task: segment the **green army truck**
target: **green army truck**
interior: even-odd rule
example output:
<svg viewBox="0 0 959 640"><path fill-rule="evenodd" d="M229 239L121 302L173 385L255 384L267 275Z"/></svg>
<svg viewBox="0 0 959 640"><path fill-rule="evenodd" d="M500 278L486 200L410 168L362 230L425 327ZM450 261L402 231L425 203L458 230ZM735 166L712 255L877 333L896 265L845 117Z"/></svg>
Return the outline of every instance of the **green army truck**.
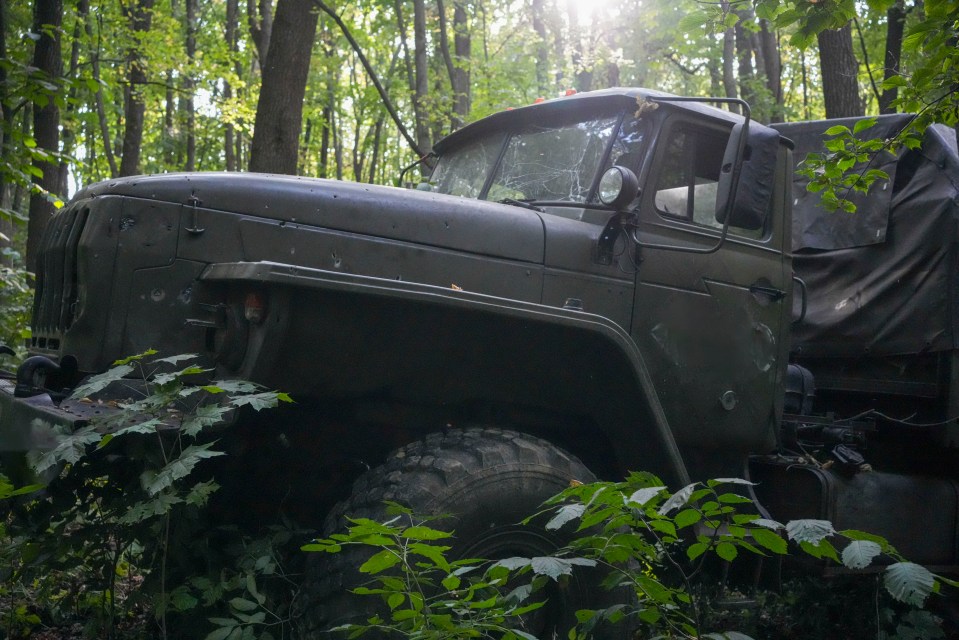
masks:
<svg viewBox="0 0 959 640"><path fill-rule="evenodd" d="M38 262L30 357L0 384L0 445L7 460L91 419L91 407L69 398L70 389L120 358L152 348L164 355L198 353L219 378L247 379L293 395L296 405L266 414L239 415L221 444L232 453L219 471L220 501L266 517L287 513L318 528L337 503L340 512L369 511L388 498L426 512L455 514L458 551L470 556L541 555L556 546L551 533L515 524L573 479L620 478L629 470L653 471L674 486L711 477L747 477L756 482L757 505L779 520L810 516L885 535L911 560L943 569L959 565L959 234L959 161L952 131L930 128L921 149L881 158L889 177L858 198L857 214L825 213L800 180L793 191L794 160L819 147L828 122L765 126L707 103L639 89L612 89L571 96L491 115L448 136L433 148L430 176L413 190L275 175L208 173L158 175L112 180L84 188L51 220ZM328 568L317 565L308 590L330 593ZM890 116L877 123L881 137L906 124L903 116Z"/></svg>

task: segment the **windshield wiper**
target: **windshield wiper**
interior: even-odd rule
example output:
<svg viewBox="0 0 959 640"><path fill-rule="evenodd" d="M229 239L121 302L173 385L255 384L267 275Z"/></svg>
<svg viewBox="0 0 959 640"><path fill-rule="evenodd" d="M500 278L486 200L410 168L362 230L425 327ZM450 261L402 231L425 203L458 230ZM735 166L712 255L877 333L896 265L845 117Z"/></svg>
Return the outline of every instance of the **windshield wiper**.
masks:
<svg viewBox="0 0 959 640"><path fill-rule="evenodd" d="M524 208L536 211L542 213L546 213L543 209L531 203L534 201L528 201L520 200L509 198L505 198L497 201L500 203L507 204Z"/></svg>

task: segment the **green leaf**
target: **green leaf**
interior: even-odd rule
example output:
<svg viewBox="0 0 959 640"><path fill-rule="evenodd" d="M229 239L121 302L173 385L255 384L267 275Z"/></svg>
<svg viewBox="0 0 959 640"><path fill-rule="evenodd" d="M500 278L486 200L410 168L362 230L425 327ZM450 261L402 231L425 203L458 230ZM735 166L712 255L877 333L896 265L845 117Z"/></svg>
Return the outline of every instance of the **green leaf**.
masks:
<svg viewBox="0 0 959 640"><path fill-rule="evenodd" d="M191 445L184 450L179 457L171 461L165 466L151 479L145 484L144 488L150 495L154 495L171 486L178 480L188 476L196 465L202 460L224 455L222 451L210 451L209 448L216 444L211 442L201 445Z"/></svg>
<svg viewBox="0 0 959 640"><path fill-rule="evenodd" d="M256 610L258 607L257 603L240 597L235 597L229 601L230 606L239 611L244 612L248 612Z"/></svg>
<svg viewBox="0 0 959 640"><path fill-rule="evenodd" d="M674 521L677 527L680 529L687 527L700 521L702 516L698 510L694 509L685 509L676 514Z"/></svg>
<svg viewBox="0 0 959 640"><path fill-rule="evenodd" d="M414 540L438 540L452 537L451 533L430 528L426 526L412 526L403 530L400 536L407 539Z"/></svg>
<svg viewBox="0 0 959 640"><path fill-rule="evenodd" d="M716 547L715 551L720 557L728 562L732 562L738 554L736 547L732 544L728 542L720 542Z"/></svg>
<svg viewBox="0 0 959 640"><path fill-rule="evenodd" d="M393 593L388 596L387 601L388 606L392 612L404 603L406 599L404 593Z"/></svg>
<svg viewBox="0 0 959 640"><path fill-rule="evenodd" d="M394 551L388 550L382 550L371 557L358 568L360 572L374 575L394 566L401 560Z"/></svg>
<svg viewBox="0 0 959 640"><path fill-rule="evenodd" d="M653 498L659 495L667 487L663 486L657 486L655 487L648 487L642 488L634 492L627 500L628 503L634 503L640 506L644 506Z"/></svg>
<svg viewBox="0 0 959 640"><path fill-rule="evenodd" d="M543 575L557 581L562 575L572 575L573 562L566 559L550 556L544 557L536 557L532 558L530 564L535 575Z"/></svg>
<svg viewBox="0 0 959 640"><path fill-rule="evenodd" d="M892 597L899 601L919 607L923 606L926 597L932 592L935 585L935 577L930 571L919 565L908 562L898 562L887 567L884 576L884 585Z"/></svg>
<svg viewBox="0 0 959 640"><path fill-rule="evenodd" d="M76 387L71 394L71 399L79 400L94 394L104 389L112 383L121 379L134 370L132 365L123 363L110 369L104 373L92 376L86 379L83 384Z"/></svg>
<svg viewBox="0 0 959 640"><path fill-rule="evenodd" d="M847 568L854 569L862 569L870 565L873 559L882 553L882 547L875 542L866 540L853 540L842 550L842 562Z"/></svg>
<svg viewBox="0 0 959 640"><path fill-rule="evenodd" d="M691 561L696 559L704 553L705 553L708 548L708 544L702 542L698 542L691 545L687 550L687 555Z"/></svg>
<svg viewBox="0 0 959 640"><path fill-rule="evenodd" d="M764 528L754 528L749 530L749 534L757 544L777 554L785 554L788 550L787 542L779 534Z"/></svg>
<svg viewBox="0 0 959 640"><path fill-rule="evenodd" d="M868 118L864 118L857 121L854 126L853 133L857 134L875 125L877 120L877 117L870 117Z"/></svg>
<svg viewBox="0 0 959 640"><path fill-rule="evenodd" d="M698 484L699 483L692 483L675 493L662 505L658 511L659 515L665 515L674 509L679 508L685 505Z"/></svg>
<svg viewBox="0 0 959 640"><path fill-rule="evenodd" d="M826 130L823 135L832 136L836 136L842 134L847 134L851 133L848 127L841 125L834 125Z"/></svg>
<svg viewBox="0 0 959 640"><path fill-rule="evenodd" d="M576 503L562 506L550 520L546 523L545 528L548 530L555 530L559 529L564 525L572 520L580 518L586 510L586 505Z"/></svg>
<svg viewBox="0 0 959 640"><path fill-rule="evenodd" d="M232 633L236 626L221 626L208 634L203 640L224 640Z"/></svg>
<svg viewBox="0 0 959 640"><path fill-rule="evenodd" d="M787 535L789 539L800 543L805 542L816 544L827 537L836 533L831 522L823 520L809 519L802 519L788 522L786 526Z"/></svg>

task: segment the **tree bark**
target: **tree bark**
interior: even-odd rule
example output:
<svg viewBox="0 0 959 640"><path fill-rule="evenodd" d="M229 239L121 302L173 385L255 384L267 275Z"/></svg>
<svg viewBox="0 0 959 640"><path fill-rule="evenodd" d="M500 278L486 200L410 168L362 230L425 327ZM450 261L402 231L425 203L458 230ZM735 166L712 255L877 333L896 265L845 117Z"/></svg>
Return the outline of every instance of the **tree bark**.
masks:
<svg viewBox="0 0 959 640"><path fill-rule="evenodd" d="M145 65L138 47L135 43L128 51L126 59L127 69L127 85L125 89L124 104L125 125L122 146L122 154L119 172L119 176L129 176L138 174L140 170L140 158L144 120L145 105L142 90L147 81ZM154 0L134 0L134 4L130 5L125 4L121 5L136 39L136 35L150 30Z"/></svg>
<svg viewBox="0 0 959 640"><path fill-rule="evenodd" d="M429 92L428 64L426 34L426 13L424 0L413 0L414 8L414 76L415 82L414 97L416 124L416 146L423 151L431 148L429 129L429 118L427 113Z"/></svg>
<svg viewBox="0 0 959 640"><path fill-rule="evenodd" d="M851 26L848 24L839 29L822 31L818 35L820 62L826 118L856 117L864 115L864 109L859 94L857 77L858 63L853 52Z"/></svg>
<svg viewBox="0 0 959 640"><path fill-rule="evenodd" d="M738 94L735 75L735 32L734 28L730 27L724 30L723 41L722 80L726 98L738 98ZM728 108L735 113L739 113L739 106L731 103Z"/></svg>
<svg viewBox="0 0 959 640"><path fill-rule="evenodd" d="M318 15L311 0L278 0L273 25L284 37L272 38L265 64L255 120L253 140L250 156L250 171L296 174L305 89Z"/></svg>
<svg viewBox="0 0 959 640"><path fill-rule="evenodd" d="M63 13L63 0L36 0L34 7L34 17L33 32L40 35L36 42L32 64L45 79L58 83L62 74L62 65L60 35ZM59 135L60 111L54 99L48 99L45 104L36 101L33 106L33 136L39 149L55 155L59 150ZM40 193L33 193L30 198L26 254L26 263L29 271L35 272L37 256L43 232L56 208ZM38 160L33 163L43 174L39 177L34 177L33 181L40 189L54 195L59 185L59 165L53 158L47 161Z"/></svg>
<svg viewBox="0 0 959 640"><path fill-rule="evenodd" d="M763 54L764 68L766 80L766 85L773 99L774 104L778 107L782 106L784 102L784 97L782 88L780 52L775 32L770 29L770 23L763 18L760 22L759 41ZM781 108L773 109L770 120L772 122L780 122L784 118Z"/></svg>
<svg viewBox="0 0 959 640"><path fill-rule="evenodd" d="M545 16L545 0L532 0L531 15L533 29L537 36L536 51L536 62L535 66L538 92L544 95L549 92L549 54Z"/></svg>
<svg viewBox="0 0 959 640"><path fill-rule="evenodd" d="M113 143L107 119L103 95L103 87L100 81L101 74L100 69L100 61L99 30L97 34L97 43L94 45L93 16L87 11L85 22L85 29L90 45L90 52L89 52L92 75L97 84L97 90L94 97L100 135L102 139L104 152L108 165L111 178L116 177L119 172L113 147Z"/></svg>
<svg viewBox="0 0 959 640"><path fill-rule="evenodd" d="M5 65L0 65L0 117L2 117L2 126L0 126L0 159L7 160L11 154L7 147L6 132L12 131L14 120L13 113L8 104L7 70ZM7 30L7 0L0 0L0 59L5 60L7 56L6 41L5 37ZM0 247L9 247L13 234L13 220L7 215L0 212ZM9 181L0 181L0 208L7 210L12 210L13 186ZM0 255L0 264L10 266L11 262L8 256Z"/></svg>
<svg viewBox="0 0 959 640"><path fill-rule="evenodd" d="M453 23L455 60L453 89L454 93L454 113L458 121L458 126L464 125L470 113L471 105L470 67L471 61L471 37L468 22L468 14L464 0L454 0L454 10Z"/></svg>
<svg viewBox="0 0 959 640"><path fill-rule="evenodd" d="M196 120L194 96L195 90L195 81L193 75L195 71L196 53L197 9L197 0L186 0L186 38L185 45L188 62L188 66L184 79L184 88L186 92L185 108L186 112L186 162L184 168L188 173L196 170Z"/></svg>
<svg viewBox="0 0 959 640"><path fill-rule="evenodd" d="M271 43L274 18L271 0L247 0L247 17L250 34L255 46L261 70L263 69L266 61Z"/></svg>
<svg viewBox="0 0 959 640"><path fill-rule="evenodd" d="M237 0L227 0L226 7L225 39L230 56L235 58L238 51L237 41L238 19L239 8ZM225 166L227 171L237 171L235 130L232 122L226 122L224 129L224 148ZM224 100L229 104L233 97L233 89L230 81L224 80Z"/></svg>
<svg viewBox="0 0 959 640"><path fill-rule="evenodd" d="M744 10L737 10L740 20L735 27L735 43L738 66L739 91L741 98L752 105L755 101L755 95L752 84L754 79L753 55L751 38L747 29L743 27L743 22L751 18L751 13Z"/></svg>
<svg viewBox="0 0 959 640"><path fill-rule="evenodd" d="M66 104L66 114L61 125L61 150L63 157L60 161L58 171L58 186L56 192L65 198L68 194L68 171L69 167L66 158L72 156L76 137L73 127L73 116L77 106L78 85L74 84L69 89ZM80 54L81 34L89 8L89 0L80 0L77 5L77 12L72 36L70 60L66 77L71 78L76 78L78 74Z"/></svg>
<svg viewBox="0 0 959 640"><path fill-rule="evenodd" d="M906 12L903 0L897 0L895 4L887 10L887 30L884 57L884 81L899 74ZM877 101L880 114L895 113L896 109L891 105L898 97L898 91L896 87L884 90Z"/></svg>

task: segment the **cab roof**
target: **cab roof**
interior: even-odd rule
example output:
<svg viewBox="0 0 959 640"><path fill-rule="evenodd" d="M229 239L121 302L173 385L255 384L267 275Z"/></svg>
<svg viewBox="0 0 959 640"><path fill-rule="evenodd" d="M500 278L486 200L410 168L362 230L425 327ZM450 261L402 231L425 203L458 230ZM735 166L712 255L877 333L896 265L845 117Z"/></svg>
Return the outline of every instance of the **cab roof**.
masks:
<svg viewBox="0 0 959 640"><path fill-rule="evenodd" d="M580 114L585 118L592 113L631 107L635 108L639 100L676 97L672 94L649 89L617 87L571 95L499 112L465 126L442 139L434 145L433 150L437 155L470 139L537 123L556 114ZM706 97L702 102L668 102L669 108L682 110L733 123L743 122L742 116L710 106Z"/></svg>

